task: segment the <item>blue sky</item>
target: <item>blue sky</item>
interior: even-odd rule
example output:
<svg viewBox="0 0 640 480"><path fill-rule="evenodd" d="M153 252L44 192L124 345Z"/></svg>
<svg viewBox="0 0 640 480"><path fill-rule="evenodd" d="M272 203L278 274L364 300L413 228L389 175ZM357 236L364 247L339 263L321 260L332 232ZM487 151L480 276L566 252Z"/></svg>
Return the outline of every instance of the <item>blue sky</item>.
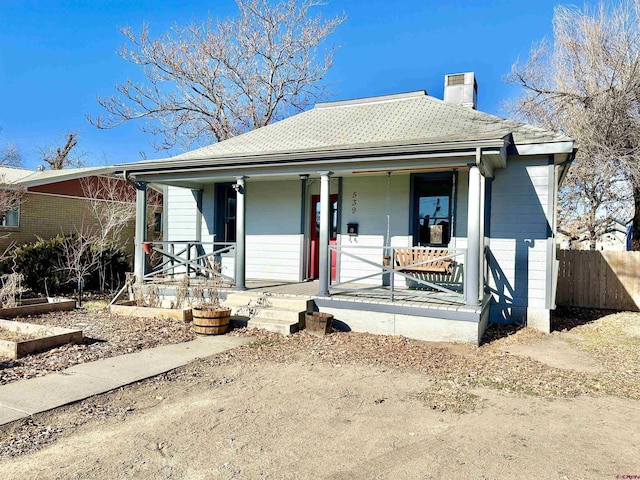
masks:
<svg viewBox="0 0 640 480"><path fill-rule="evenodd" d="M98 130L86 121L85 116L102 113L94 97L114 93L113 85L137 74L134 67L119 58L114 52L125 41L117 29L128 24L137 28L146 20L156 35L165 32L173 22L184 24L195 18L232 15L236 9L233 0L204 1L184 0L0 0L0 145L12 140L21 149L26 167L35 168L40 162L38 147L54 144L65 131L72 130L80 134L79 150L87 152L86 160L97 165L139 160L141 150L150 158L167 156L153 151L150 137L131 124L106 131ZM332 0L323 10L326 16L344 11L349 18L330 39L343 47L337 52L328 80L333 83L334 100L426 89L429 94L442 99L444 74L475 70L479 88L479 110L501 115L501 102L518 92L502 82L517 57L526 58L532 43L551 33L551 19L556 1L458 0L442 1L420 0Z"/></svg>

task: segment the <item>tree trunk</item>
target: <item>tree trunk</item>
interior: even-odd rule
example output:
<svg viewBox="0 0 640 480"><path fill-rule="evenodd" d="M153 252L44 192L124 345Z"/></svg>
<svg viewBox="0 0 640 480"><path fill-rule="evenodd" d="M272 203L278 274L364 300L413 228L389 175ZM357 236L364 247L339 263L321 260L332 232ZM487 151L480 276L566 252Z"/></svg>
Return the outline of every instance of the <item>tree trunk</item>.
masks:
<svg viewBox="0 0 640 480"><path fill-rule="evenodd" d="M633 186L634 209L635 207L632 228L632 244L631 249L634 251L640 251L640 186Z"/></svg>

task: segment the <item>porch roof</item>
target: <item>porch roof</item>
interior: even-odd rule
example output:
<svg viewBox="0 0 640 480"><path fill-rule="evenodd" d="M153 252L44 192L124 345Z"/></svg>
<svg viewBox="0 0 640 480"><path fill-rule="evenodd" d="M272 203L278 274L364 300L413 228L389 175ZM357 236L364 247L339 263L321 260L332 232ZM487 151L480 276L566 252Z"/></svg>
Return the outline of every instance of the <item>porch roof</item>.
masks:
<svg viewBox="0 0 640 480"><path fill-rule="evenodd" d="M275 164L283 160L310 160L331 157L347 157L354 153L359 156L392 153L417 153L421 151L439 151L448 152L487 147L503 148L510 143L517 145L557 144L559 153L573 148L573 140L561 134L509 120L443 101L427 95L425 91L362 99L318 104L313 109L230 139L166 159L141 161L117 166L132 172L159 171L164 169Z"/></svg>

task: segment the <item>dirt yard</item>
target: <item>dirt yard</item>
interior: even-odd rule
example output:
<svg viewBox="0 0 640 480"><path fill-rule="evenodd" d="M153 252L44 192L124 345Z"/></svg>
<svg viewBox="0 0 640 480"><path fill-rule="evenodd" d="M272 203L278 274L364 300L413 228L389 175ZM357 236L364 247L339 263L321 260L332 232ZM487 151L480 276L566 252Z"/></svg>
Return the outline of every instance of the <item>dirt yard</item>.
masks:
<svg viewBox="0 0 640 480"><path fill-rule="evenodd" d="M302 332L289 338L258 333L256 341L228 353L195 362L174 372L0 428L0 478L67 478L376 479L502 479L506 478L591 479L639 478L640 469L640 315L568 311L555 323L559 331L549 336L524 329L492 328L483 346L426 343L399 338L337 332L321 340ZM233 335L255 334L240 330Z"/></svg>

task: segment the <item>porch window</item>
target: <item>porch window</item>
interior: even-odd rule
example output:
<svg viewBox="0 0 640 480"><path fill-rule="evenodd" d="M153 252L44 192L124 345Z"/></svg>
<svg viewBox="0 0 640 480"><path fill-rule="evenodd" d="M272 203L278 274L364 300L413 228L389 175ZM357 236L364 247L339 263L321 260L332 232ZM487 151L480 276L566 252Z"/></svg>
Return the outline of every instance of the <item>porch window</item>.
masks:
<svg viewBox="0 0 640 480"><path fill-rule="evenodd" d="M233 183L226 183L224 184L217 184L215 188L215 198L216 234L215 238L216 242L232 243L236 242L236 199L237 194L233 187Z"/></svg>
<svg viewBox="0 0 640 480"><path fill-rule="evenodd" d="M413 179L413 206L414 244L421 246L446 246L450 241L452 233L452 215L453 203L452 199L453 183L453 173L444 174L425 174L415 175Z"/></svg>

